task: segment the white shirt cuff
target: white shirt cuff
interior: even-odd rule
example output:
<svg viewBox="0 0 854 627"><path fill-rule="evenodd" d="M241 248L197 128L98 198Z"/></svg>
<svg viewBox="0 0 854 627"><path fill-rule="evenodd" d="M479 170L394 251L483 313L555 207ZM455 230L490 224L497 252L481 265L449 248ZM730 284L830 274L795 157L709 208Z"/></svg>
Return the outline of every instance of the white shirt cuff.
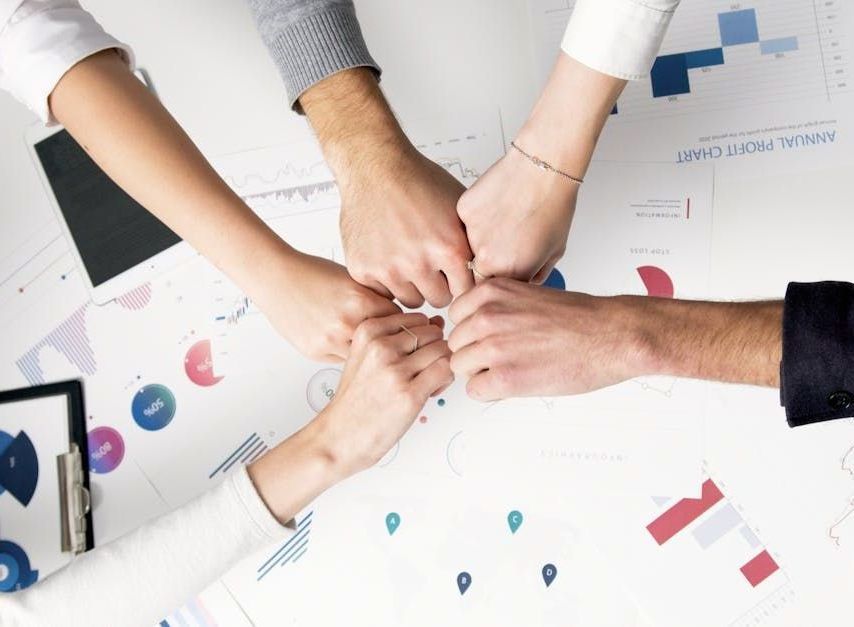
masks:
<svg viewBox="0 0 854 627"><path fill-rule="evenodd" d="M278 540L292 531L293 521L283 526L272 514L258 493L249 476L247 469L244 465L227 479L234 490L246 513L260 532L269 539Z"/></svg>
<svg viewBox="0 0 854 627"><path fill-rule="evenodd" d="M67 71L80 61L98 52L109 49L116 49L130 68L134 70L135 60L131 48L107 34L91 15L77 5L30 12L25 1L0 34L0 86L10 92L37 115L44 122L50 124L56 123L49 111L48 98L57 84Z"/></svg>
<svg viewBox="0 0 854 627"><path fill-rule="evenodd" d="M679 0L588 0L578 0L564 36L561 47L565 53L586 66L603 73L626 80L639 80L648 76Z"/></svg>

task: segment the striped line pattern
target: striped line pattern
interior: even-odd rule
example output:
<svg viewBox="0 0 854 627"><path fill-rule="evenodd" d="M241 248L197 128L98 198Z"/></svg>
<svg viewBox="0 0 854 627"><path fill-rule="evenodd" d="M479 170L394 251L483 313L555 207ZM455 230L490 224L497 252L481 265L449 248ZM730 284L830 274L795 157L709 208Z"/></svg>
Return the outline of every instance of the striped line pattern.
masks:
<svg viewBox="0 0 854 627"><path fill-rule="evenodd" d="M221 463L209 474L209 480L218 474L226 474L233 467L237 464L247 464L256 460L268 450L266 443L259 437L257 433L253 433Z"/></svg>
<svg viewBox="0 0 854 627"><path fill-rule="evenodd" d="M257 581L262 579L277 566L283 566L288 563L295 563L306 553L308 545L311 524L313 515L313 511L309 511L298 524L296 533L292 536L269 558L257 569Z"/></svg>
<svg viewBox="0 0 854 627"><path fill-rule="evenodd" d="M47 347L51 347L60 353L84 375L93 375L97 370L97 366L94 353L86 328L85 315L90 303L86 303L15 362L17 366L30 385L36 385L45 383L45 378L41 367L40 358L41 351Z"/></svg>
<svg viewBox="0 0 854 627"><path fill-rule="evenodd" d="M159 623L160 627L170 627L174 626L183 627L217 627L217 623L202 602L200 597L192 600Z"/></svg>
<svg viewBox="0 0 854 627"><path fill-rule="evenodd" d="M151 300L152 290L150 283L147 283L125 294L114 299L115 302L126 309L134 311L140 310L147 306Z"/></svg>

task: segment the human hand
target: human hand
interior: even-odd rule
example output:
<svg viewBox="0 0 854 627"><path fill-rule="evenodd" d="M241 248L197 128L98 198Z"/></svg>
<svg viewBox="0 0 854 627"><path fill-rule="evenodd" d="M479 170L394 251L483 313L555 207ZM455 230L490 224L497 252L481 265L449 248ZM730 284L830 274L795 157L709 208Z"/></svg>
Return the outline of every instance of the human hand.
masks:
<svg viewBox="0 0 854 627"><path fill-rule="evenodd" d="M378 86L376 78L367 68L352 68L325 78L302 94L299 101L314 128L326 159L335 175L342 196L341 231L348 270L357 281L412 308L421 306L425 300L435 307L443 307L474 284L466 264L471 258L471 251L455 205L465 188L445 170L419 153L407 139Z"/></svg>
<svg viewBox="0 0 854 627"><path fill-rule="evenodd" d="M478 274L485 276L500 276L542 283L564 251L578 195L578 184L558 173L542 169L512 147L510 152L485 173L462 197L458 204L458 214L465 223ZM561 52L545 88L514 143L525 152L578 179L583 179L602 129L626 81L597 72Z"/></svg>
<svg viewBox="0 0 854 627"><path fill-rule="evenodd" d="M402 437L430 396L439 392L453 381L449 363L450 352L443 338L444 321L439 317L429 319L421 313L408 313L367 320L360 325L355 334L350 354L334 399L315 420L315 429L320 433L339 479L343 478L375 464Z"/></svg>
<svg viewBox="0 0 854 627"><path fill-rule="evenodd" d="M339 362L347 358L350 352L350 343L357 328L365 319L399 313L399 309L393 302L353 280L343 266L326 259L305 254L290 249L289 255L275 266L275 274L267 276L254 295L255 302L266 315L278 332L309 358L320 361Z"/></svg>
<svg viewBox="0 0 854 627"><path fill-rule="evenodd" d="M459 215L465 226L477 268L478 278L500 276L538 283L545 281L551 270L564 253L577 199L578 185L554 173L541 170L517 151L512 150L489 169L460 199L457 206Z"/></svg>
<svg viewBox="0 0 854 627"><path fill-rule="evenodd" d="M447 340L452 351L451 367L455 375L468 378L467 392L474 399L488 401L515 396L541 396L578 394L602 388L652 371L650 344L654 335L644 327L646 299L635 297L595 297L584 294L559 291L508 279L489 279L452 303L449 313L456 326Z"/></svg>
<svg viewBox="0 0 854 627"><path fill-rule="evenodd" d="M434 307L444 307L475 284L466 264L472 258L468 240L456 211L456 204L465 187L443 168L426 158L411 146L402 146L382 158L383 166L366 159L349 172L342 185L341 232L348 269L355 279L381 293L396 297L405 307L419 307L426 301Z"/></svg>

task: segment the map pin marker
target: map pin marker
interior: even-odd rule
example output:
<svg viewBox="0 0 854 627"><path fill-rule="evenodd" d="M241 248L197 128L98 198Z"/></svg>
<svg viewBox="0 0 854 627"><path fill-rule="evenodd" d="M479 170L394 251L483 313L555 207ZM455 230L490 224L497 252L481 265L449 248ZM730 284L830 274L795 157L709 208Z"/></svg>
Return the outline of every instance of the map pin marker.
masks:
<svg viewBox="0 0 854 627"><path fill-rule="evenodd" d="M386 516L386 525L389 535L393 535L399 526L401 521L399 514L392 512Z"/></svg>
<svg viewBox="0 0 854 627"><path fill-rule="evenodd" d="M549 563L544 566L542 570L542 576L545 583L546 587L549 587L556 577L557 573L557 569L554 565Z"/></svg>
<svg viewBox="0 0 854 627"><path fill-rule="evenodd" d="M514 510L509 513L507 518L511 533L515 534L521 525L523 521L523 517L522 513L516 510Z"/></svg>
<svg viewBox="0 0 854 627"><path fill-rule="evenodd" d="M461 595L464 595L471 583L471 576L465 571L460 573L457 577L457 584Z"/></svg>

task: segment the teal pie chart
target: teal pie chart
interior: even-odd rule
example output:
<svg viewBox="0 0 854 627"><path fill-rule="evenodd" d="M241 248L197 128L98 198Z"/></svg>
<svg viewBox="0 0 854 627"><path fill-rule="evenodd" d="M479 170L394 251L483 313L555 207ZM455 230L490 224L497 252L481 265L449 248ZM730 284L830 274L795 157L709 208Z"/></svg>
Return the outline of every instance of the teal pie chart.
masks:
<svg viewBox="0 0 854 627"><path fill-rule="evenodd" d="M38 571L32 570L27 554L19 545L10 541L0 540L0 592L12 592L26 588L38 580Z"/></svg>

